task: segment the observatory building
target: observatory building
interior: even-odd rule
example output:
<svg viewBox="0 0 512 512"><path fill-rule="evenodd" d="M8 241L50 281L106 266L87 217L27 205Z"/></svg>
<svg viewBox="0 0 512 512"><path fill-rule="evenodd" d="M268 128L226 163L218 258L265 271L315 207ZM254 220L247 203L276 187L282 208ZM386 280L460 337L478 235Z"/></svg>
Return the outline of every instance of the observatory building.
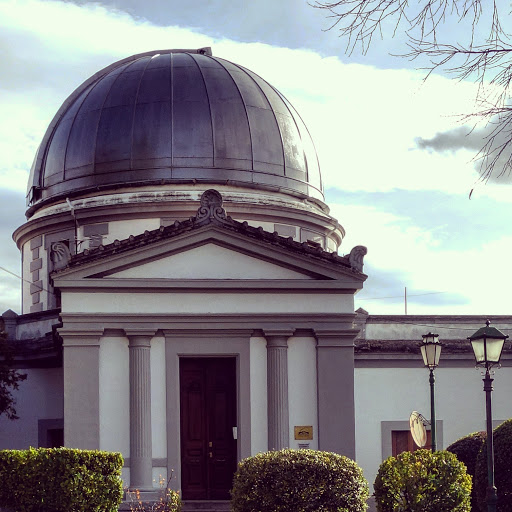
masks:
<svg viewBox="0 0 512 512"><path fill-rule="evenodd" d="M237 461L260 451L300 446L333 451L355 458L354 363L354 295L363 285L363 246L342 257L336 253L345 233L324 202L321 177L315 147L300 116L282 94L252 71L215 56L207 48L198 50L168 50L135 55L100 70L71 94L54 117L37 152L29 181L27 222L13 235L23 256L23 314L16 322L46 338L48 352L39 372L42 389L52 387L54 419L41 410L41 419L26 428L23 444L44 444L48 432L63 428L63 443L70 447L119 451L125 456L125 484L138 489L152 488L154 479L173 471L185 499L227 499ZM62 361L55 352L62 343Z"/></svg>
<svg viewBox="0 0 512 512"><path fill-rule="evenodd" d="M467 337L484 324L485 316L371 315L354 307L354 298L367 277L363 271L364 247L340 248L345 232L325 203L319 165L312 139L299 114L280 92L252 71L213 55L208 47L197 50L164 50L135 55L108 66L84 82L65 101L48 128L35 157L28 185L26 221L13 235L22 255L22 313L4 312L0 321L15 349L14 364L29 376L15 393L19 421L0 417L0 448L22 449L31 446L61 446L118 451L124 455L123 481L127 487L148 491L172 476L170 487L181 490L184 500L227 500L237 461L260 452L287 447L327 450L355 458L372 484L381 460L404 449L413 449L408 420L413 409L429 417L428 379L418 346L425 331L438 332L444 348L437 373L437 446L441 449L465 435L485 427L481 381L470 368L475 365ZM508 390L512 385L512 351L507 344L494 391L495 422L512 417ZM492 323L508 333L512 328L512 317L491 317Z"/></svg>

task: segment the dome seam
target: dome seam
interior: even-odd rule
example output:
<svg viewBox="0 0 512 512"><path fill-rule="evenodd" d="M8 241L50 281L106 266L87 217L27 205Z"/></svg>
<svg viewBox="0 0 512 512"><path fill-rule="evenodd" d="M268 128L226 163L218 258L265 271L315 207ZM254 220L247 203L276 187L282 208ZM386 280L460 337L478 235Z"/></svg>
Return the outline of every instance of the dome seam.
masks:
<svg viewBox="0 0 512 512"><path fill-rule="evenodd" d="M313 139L305 122L300 114L290 101L281 93L282 92L277 91L272 85L270 86L281 96L286 100L285 103L289 111L292 109L295 114L301 121L304 129L308 135L311 142L313 146L318 169L319 173L320 185L320 190L323 190L323 182L322 177L320 171L320 164L318 159L318 155L316 151L316 147ZM309 184L309 165L306 152L303 145L303 149L304 157L306 165L307 173L306 180ZM297 126L298 131L302 141L303 141L303 137L301 132ZM292 114L295 124L297 125L295 118Z"/></svg>
<svg viewBox="0 0 512 512"><path fill-rule="evenodd" d="M223 59L213 57L209 57L214 60L224 69L236 88L240 97L242 105L243 105L245 114L247 121L250 142L251 154L251 160L252 168L254 171L254 153L253 140L250 120L247 108L247 105L239 87L234 78L225 65L221 62ZM233 63L237 68L236 64Z"/></svg>
<svg viewBox="0 0 512 512"><path fill-rule="evenodd" d="M212 142L212 163L213 163L212 167L215 168L216 142L215 138L214 121L213 117L210 97L206 80L202 69L195 57L191 54L187 54L189 57L195 64L202 78L205 91L208 101L208 108L210 116L210 123ZM174 167L174 161L173 164Z"/></svg>
<svg viewBox="0 0 512 512"><path fill-rule="evenodd" d="M94 88L94 86L91 86L85 95L80 105L77 109L72 119L71 125L68 134L66 138L66 144L64 153L63 164L63 168L62 175L64 181L66 179L67 159L69 146L69 142L73 128L79 112L83 104ZM54 136L59 126L61 121L62 121L72 105L69 106L69 107L63 114L56 126L49 143L46 149L46 155L44 161L44 169L46 169L46 163L48 154L53 141Z"/></svg>
<svg viewBox="0 0 512 512"><path fill-rule="evenodd" d="M283 176L287 178L287 174L285 147L283 133L279 124L276 113L269 99L258 82L255 80L254 76L256 76L270 87L273 89L271 85L258 74L242 66L237 66L241 69L248 74L262 94L269 106L269 110L271 111L276 124L277 129L279 133L283 165Z"/></svg>
<svg viewBox="0 0 512 512"><path fill-rule="evenodd" d="M151 62L151 57L147 62L140 76L137 86L137 88L133 104L132 119L131 123L130 144L130 170L133 170L133 160L134 138L135 122L137 106L141 83L143 79L145 73L148 67ZM133 62L138 62L138 60L137 60ZM121 72L119 76L122 74Z"/></svg>
<svg viewBox="0 0 512 512"><path fill-rule="evenodd" d="M107 92L104 96L101 106L99 109L99 114L98 119L96 124L95 135L93 141L93 151L92 166L93 174L95 174L96 168L97 147L98 143L98 139L99 127L105 106L106 101L110 94L114 85L117 81L130 66L139 59L133 61L122 70L114 79L110 85ZM100 84L102 80L106 78L109 75L107 74L99 81L92 87L91 92Z"/></svg>
<svg viewBox="0 0 512 512"><path fill-rule="evenodd" d="M306 170L306 177L305 181L309 183L308 179L309 177L309 169L305 151L303 138L300 130L296 120L291 110L289 105L291 105L288 99L281 93L271 84L268 84L280 98L282 102L286 108L297 130L302 146L302 156L305 164ZM302 123L304 123L301 117L301 119ZM296 110L295 113L298 114Z"/></svg>
<svg viewBox="0 0 512 512"><path fill-rule="evenodd" d="M173 109L174 101L174 54L170 52L169 75L169 86L170 90L169 99L169 108L171 128L170 142L171 166L170 177L172 178L174 173L173 168L174 170L175 138L175 124L174 107Z"/></svg>

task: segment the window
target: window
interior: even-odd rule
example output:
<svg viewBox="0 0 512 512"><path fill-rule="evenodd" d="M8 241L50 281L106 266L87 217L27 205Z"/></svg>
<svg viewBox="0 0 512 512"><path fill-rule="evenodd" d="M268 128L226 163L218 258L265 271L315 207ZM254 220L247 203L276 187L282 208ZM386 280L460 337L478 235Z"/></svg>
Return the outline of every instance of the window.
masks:
<svg viewBox="0 0 512 512"><path fill-rule="evenodd" d="M381 421L381 437L382 461L393 455L397 455L403 451L413 451L418 448L415 445L409 432L409 420L404 420L400 421ZM443 420L436 420L437 446L439 450L443 448ZM427 427L427 442L424 448L428 450L431 446L430 427Z"/></svg>
<svg viewBox="0 0 512 512"><path fill-rule="evenodd" d="M392 451L392 455L395 456L405 451L413 452L414 451L420 449L415 443L409 430L391 430ZM429 449L431 446L431 433L429 429L427 432L427 440L424 448Z"/></svg>
<svg viewBox="0 0 512 512"><path fill-rule="evenodd" d="M47 429L47 437L46 441L47 441L46 447L51 448L58 448L63 446L64 442L63 438L64 438L63 432L63 428L56 428L52 429Z"/></svg>
<svg viewBox="0 0 512 512"><path fill-rule="evenodd" d="M38 422L38 441L39 447L54 448L62 447L64 444L63 423L63 419L40 419Z"/></svg>

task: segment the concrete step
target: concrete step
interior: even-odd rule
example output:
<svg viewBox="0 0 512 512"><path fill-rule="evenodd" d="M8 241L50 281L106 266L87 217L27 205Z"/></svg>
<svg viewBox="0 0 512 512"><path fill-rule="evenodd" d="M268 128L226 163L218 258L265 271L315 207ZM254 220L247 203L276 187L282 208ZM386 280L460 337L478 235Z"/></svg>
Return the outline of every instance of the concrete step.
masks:
<svg viewBox="0 0 512 512"><path fill-rule="evenodd" d="M184 500L182 506L182 512L229 512L231 508L229 500ZM132 500L128 499L122 502L119 508L119 512L138 511L147 510L145 511L157 510L157 506L160 502L160 495L159 497L155 491L154 495L149 495L141 496L141 501Z"/></svg>
<svg viewBox="0 0 512 512"><path fill-rule="evenodd" d="M230 500L187 500L183 502L182 512L229 512L231 509Z"/></svg>

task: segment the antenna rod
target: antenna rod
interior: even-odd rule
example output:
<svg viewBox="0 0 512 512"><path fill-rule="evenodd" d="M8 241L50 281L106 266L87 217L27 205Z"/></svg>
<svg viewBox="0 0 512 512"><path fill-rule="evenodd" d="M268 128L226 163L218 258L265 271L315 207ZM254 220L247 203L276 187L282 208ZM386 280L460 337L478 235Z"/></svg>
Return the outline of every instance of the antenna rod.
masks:
<svg viewBox="0 0 512 512"><path fill-rule="evenodd" d="M404 301L405 311L405 315L407 315L407 289L405 286L404 291Z"/></svg>
<svg viewBox="0 0 512 512"><path fill-rule="evenodd" d="M75 208L73 204L71 202L69 198L66 198L66 201L70 209L74 222L74 241L75 255L78 254L78 223L75 212Z"/></svg>

